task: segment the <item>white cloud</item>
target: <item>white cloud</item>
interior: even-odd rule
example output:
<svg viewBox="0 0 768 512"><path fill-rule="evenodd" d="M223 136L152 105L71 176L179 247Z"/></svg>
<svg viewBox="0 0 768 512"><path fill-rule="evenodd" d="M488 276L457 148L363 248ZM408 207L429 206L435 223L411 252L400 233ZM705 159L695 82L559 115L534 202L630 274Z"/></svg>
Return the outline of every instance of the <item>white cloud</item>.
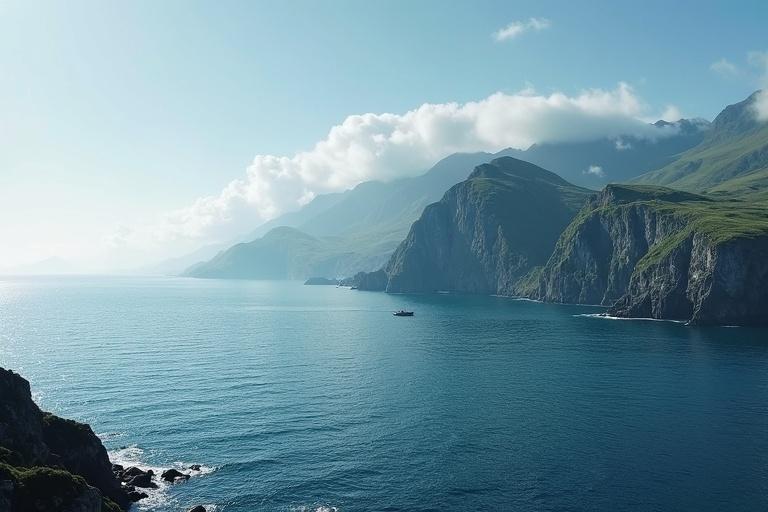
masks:
<svg viewBox="0 0 768 512"><path fill-rule="evenodd" d="M710 70L719 74L723 76L733 76L738 75L739 71L736 65L724 58L722 58L717 61L713 62L710 66Z"/></svg>
<svg viewBox="0 0 768 512"><path fill-rule="evenodd" d="M757 96L753 106L756 116L759 121L768 121L768 51L762 52L754 51L748 53L748 62L752 65L759 69L761 74L760 81L762 89Z"/></svg>
<svg viewBox="0 0 768 512"><path fill-rule="evenodd" d="M588 169L583 172L585 174L592 175L601 178L605 177L605 174L602 167L597 165L590 165Z"/></svg>
<svg viewBox="0 0 768 512"><path fill-rule="evenodd" d="M349 116L310 149L290 156L257 155L243 177L228 184L219 194L200 198L187 207L166 214L154 225L122 232L110 242L118 246L127 237L137 242L152 243L195 239L208 242L231 239L284 212L297 209L318 194L346 190L364 181L393 179L422 173L441 158L456 152L496 151L509 147L525 149L533 143L588 140L604 137L615 138L630 136L650 138L661 137L675 132L677 127L655 128L640 119L647 110L629 85L621 83L613 90L590 89L572 96L557 92L547 95L538 94L530 88L515 94L496 93L482 100L464 103L426 104L402 114L366 114Z"/></svg>
<svg viewBox="0 0 768 512"><path fill-rule="evenodd" d="M500 29L492 34L493 38L498 42L501 42L513 39L529 31L540 31L548 28L551 26L551 22L545 18L531 18L526 21L513 21L503 28Z"/></svg>
<svg viewBox="0 0 768 512"><path fill-rule="evenodd" d="M632 144L630 142L626 141L625 141L621 138L617 138L615 141L615 147L617 151L621 151L628 150L632 148Z"/></svg>
<svg viewBox="0 0 768 512"><path fill-rule="evenodd" d="M768 89L762 89L755 99L754 107L756 116L759 121L768 121Z"/></svg>
<svg viewBox="0 0 768 512"><path fill-rule="evenodd" d="M666 105L665 109L659 119L669 122L674 122L678 121L684 117L680 110L677 106L673 105Z"/></svg>
<svg viewBox="0 0 768 512"><path fill-rule="evenodd" d="M747 63L749 67L740 68L724 58L722 58L710 65L710 69L724 76L740 76L752 83L758 82L762 89L756 97L752 107L756 117L760 121L764 121L768 120L768 51L752 51L747 53Z"/></svg>

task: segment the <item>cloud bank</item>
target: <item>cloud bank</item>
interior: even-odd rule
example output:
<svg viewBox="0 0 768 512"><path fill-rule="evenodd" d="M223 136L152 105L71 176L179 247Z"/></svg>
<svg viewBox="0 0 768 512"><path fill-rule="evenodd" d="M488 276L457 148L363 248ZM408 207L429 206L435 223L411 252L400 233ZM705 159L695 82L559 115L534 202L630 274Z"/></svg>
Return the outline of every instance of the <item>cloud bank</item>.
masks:
<svg viewBox="0 0 768 512"><path fill-rule="evenodd" d="M493 38L498 42L507 41L518 37L526 32L533 31L540 31L548 28L551 26L551 22L547 19L543 18L531 18L526 21L513 21L506 26L498 30L492 34Z"/></svg>
<svg viewBox="0 0 768 512"><path fill-rule="evenodd" d="M422 173L440 159L456 152L496 151L509 147L524 149L535 143L588 140L604 137L632 136L650 138L663 136L663 132L640 119L647 110L629 85L621 83L613 90L591 89L572 96L557 92L545 96L529 89L513 94L495 93L482 100L464 103L425 104L402 114L391 113L350 115L340 124L331 128L327 135L310 149L290 156L257 155L243 178L231 182L218 194L200 198L187 207L168 213L156 225L124 233L130 238L152 238L156 243L187 239L218 241L231 239L284 212L295 210L319 194L345 190L368 180L390 180ZM122 236L112 243L124 243Z"/></svg>
<svg viewBox="0 0 768 512"><path fill-rule="evenodd" d="M753 51L748 54L748 62L760 70L761 76L760 81L762 89L755 99L754 108L756 116L759 121L768 121L768 51L763 52Z"/></svg>

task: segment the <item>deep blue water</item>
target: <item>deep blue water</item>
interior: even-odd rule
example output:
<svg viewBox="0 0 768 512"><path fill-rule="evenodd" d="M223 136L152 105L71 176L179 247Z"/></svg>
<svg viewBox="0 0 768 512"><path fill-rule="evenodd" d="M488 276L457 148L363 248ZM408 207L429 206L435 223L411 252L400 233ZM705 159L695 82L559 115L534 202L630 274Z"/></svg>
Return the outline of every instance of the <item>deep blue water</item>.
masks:
<svg viewBox="0 0 768 512"><path fill-rule="evenodd" d="M0 277L0 366L17 370L28 379L42 408L90 423L116 458L156 467L202 463L206 474L158 492L143 508L174 512L203 502L226 512L315 510L364 511L444 511L495 510L630 511L673 510L707 511L768 509L768 331L727 328L700 329L667 322L606 320L583 316L598 308L548 305L494 297L389 295L281 282L240 282L181 279ZM417 311L414 318L394 318L389 312L403 307Z"/></svg>

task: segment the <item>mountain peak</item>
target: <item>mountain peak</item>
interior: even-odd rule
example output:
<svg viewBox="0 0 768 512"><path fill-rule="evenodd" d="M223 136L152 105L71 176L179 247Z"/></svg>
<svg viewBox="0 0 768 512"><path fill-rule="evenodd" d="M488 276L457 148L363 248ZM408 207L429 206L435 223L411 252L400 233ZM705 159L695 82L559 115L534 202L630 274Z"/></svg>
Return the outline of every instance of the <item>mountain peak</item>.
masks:
<svg viewBox="0 0 768 512"><path fill-rule="evenodd" d="M758 127L759 124L754 111L754 104L761 91L759 90L752 93L749 97L742 101L728 106L716 117L712 124L713 129L710 138L712 140L717 140L726 137L745 133Z"/></svg>
<svg viewBox="0 0 768 512"><path fill-rule="evenodd" d="M559 185L569 185L568 182L556 174L531 163L509 156L504 156L493 160L489 163L479 165L473 170L468 179L482 178L501 179L507 179L511 177L516 177L531 180L540 180Z"/></svg>

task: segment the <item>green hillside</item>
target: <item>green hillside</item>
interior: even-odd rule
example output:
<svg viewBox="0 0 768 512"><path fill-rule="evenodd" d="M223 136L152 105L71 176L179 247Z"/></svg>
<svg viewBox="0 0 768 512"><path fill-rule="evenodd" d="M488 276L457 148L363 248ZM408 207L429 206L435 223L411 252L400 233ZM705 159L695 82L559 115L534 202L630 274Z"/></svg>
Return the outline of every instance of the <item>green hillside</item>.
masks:
<svg viewBox="0 0 768 512"><path fill-rule="evenodd" d="M679 189L722 196L738 196L742 197L762 192L768 184L768 123L757 120L753 107L758 91L744 101L727 107L717 116L705 138L699 145L685 152L673 163L637 178L634 182L661 185Z"/></svg>

